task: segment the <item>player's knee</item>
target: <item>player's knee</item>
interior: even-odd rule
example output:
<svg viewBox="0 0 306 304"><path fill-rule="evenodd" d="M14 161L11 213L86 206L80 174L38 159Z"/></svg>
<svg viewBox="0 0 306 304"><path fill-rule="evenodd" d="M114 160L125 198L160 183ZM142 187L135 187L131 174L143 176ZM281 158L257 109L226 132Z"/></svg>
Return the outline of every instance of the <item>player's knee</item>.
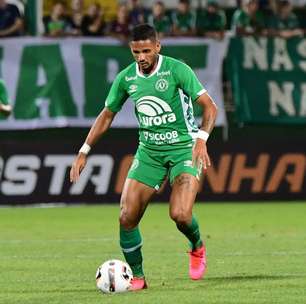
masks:
<svg viewBox="0 0 306 304"><path fill-rule="evenodd" d="M119 222L121 226L128 230L131 229L135 228L138 224L137 218L130 213L125 210L122 209L120 214L119 221Z"/></svg>
<svg viewBox="0 0 306 304"><path fill-rule="evenodd" d="M175 210L171 210L170 212L170 216L173 221L177 224L180 225L184 225L189 224L192 217L192 213L187 210L181 209L177 209Z"/></svg>

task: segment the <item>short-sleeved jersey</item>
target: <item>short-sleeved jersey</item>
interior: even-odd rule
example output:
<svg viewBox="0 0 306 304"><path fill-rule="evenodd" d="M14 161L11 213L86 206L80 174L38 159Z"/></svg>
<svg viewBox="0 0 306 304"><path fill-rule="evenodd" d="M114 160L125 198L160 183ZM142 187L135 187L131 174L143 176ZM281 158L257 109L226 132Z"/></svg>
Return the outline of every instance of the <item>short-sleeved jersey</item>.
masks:
<svg viewBox="0 0 306 304"><path fill-rule="evenodd" d="M168 15L163 15L163 16L159 18L155 18L151 13L148 18L148 23L152 25L155 29L157 33L162 33L165 35L170 35L172 30L172 24L171 20Z"/></svg>
<svg viewBox="0 0 306 304"><path fill-rule="evenodd" d="M196 21L198 31L201 35L202 34L208 31L222 31L225 29L226 23L226 19L224 11L221 9L214 13L210 13L206 10L199 12L198 16L197 17L197 23Z"/></svg>
<svg viewBox="0 0 306 304"><path fill-rule="evenodd" d="M198 129L194 118L192 102L206 91L190 67L182 62L173 58L159 55L157 67L150 75L146 76L141 73L136 62L130 65L118 74L111 88L108 96L106 100L106 107L113 112L118 112L129 96L135 105L135 112L139 125L139 144L151 149L170 150L180 147L191 146Z"/></svg>
<svg viewBox="0 0 306 304"><path fill-rule="evenodd" d="M265 25L265 23L263 15L261 11L257 11L254 17L252 18L243 10L241 9L237 9L239 10L236 10L232 18L232 29L235 31L237 27L241 27L246 29L247 30L259 31L263 29Z"/></svg>
<svg viewBox="0 0 306 304"><path fill-rule="evenodd" d="M190 11L185 14L179 13L181 12L174 11L172 15L173 22L176 26L177 28L183 32L187 32L194 29L196 24L196 17L194 12L192 11Z"/></svg>
<svg viewBox="0 0 306 304"><path fill-rule="evenodd" d="M296 29L300 27L299 22L297 16L293 13L291 13L288 17L284 19L279 16L275 15L274 15L269 19L268 26L270 28L278 30L291 30Z"/></svg>

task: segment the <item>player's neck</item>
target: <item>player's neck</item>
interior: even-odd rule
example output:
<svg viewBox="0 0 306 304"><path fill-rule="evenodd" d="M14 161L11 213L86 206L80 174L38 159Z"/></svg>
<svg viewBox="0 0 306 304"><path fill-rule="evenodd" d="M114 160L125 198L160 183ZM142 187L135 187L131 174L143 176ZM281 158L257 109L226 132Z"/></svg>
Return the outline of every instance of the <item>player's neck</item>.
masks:
<svg viewBox="0 0 306 304"><path fill-rule="evenodd" d="M155 59L155 61L149 68L145 70L141 69L140 65L139 67L139 70L142 74L147 76L153 73L157 67L159 59L159 55L157 55Z"/></svg>

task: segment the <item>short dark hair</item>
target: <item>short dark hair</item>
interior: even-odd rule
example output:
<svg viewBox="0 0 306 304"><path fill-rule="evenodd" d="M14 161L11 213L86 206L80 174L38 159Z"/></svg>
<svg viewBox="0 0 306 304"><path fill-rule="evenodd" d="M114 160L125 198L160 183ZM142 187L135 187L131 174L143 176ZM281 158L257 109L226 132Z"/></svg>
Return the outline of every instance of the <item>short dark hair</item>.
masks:
<svg viewBox="0 0 306 304"><path fill-rule="evenodd" d="M290 5L290 1L286 0L280 0L279 3L279 5L281 8L286 7Z"/></svg>
<svg viewBox="0 0 306 304"><path fill-rule="evenodd" d="M133 41L146 40L148 39L153 41L157 39L157 35L156 31L154 27L148 24L140 24L136 26L135 26L132 31L131 34L131 39L129 40Z"/></svg>
<svg viewBox="0 0 306 304"><path fill-rule="evenodd" d="M179 0L179 3L182 4L190 5L190 1L188 0Z"/></svg>

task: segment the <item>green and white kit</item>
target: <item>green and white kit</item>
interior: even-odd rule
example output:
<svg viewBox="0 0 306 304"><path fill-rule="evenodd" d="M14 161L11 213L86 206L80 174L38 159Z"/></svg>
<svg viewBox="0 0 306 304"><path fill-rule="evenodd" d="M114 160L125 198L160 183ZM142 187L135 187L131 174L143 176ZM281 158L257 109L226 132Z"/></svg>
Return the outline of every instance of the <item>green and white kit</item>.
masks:
<svg viewBox="0 0 306 304"><path fill-rule="evenodd" d="M119 112L126 100L130 97L135 104L135 112L139 125L139 147L135 156L135 160L129 172L128 177L136 179L156 189L160 186L165 174L170 173L170 181L180 174L185 172L198 176L198 168L192 166L191 157L193 142L196 137L198 130L194 117L192 102L206 91L190 67L180 61L170 57L159 55L157 67L149 76L143 75L139 70L138 64L134 62L118 74L111 88L106 101L106 107L113 112ZM174 171L174 167L182 169ZM144 172L151 169L152 173ZM157 167L161 170L154 171Z"/></svg>

